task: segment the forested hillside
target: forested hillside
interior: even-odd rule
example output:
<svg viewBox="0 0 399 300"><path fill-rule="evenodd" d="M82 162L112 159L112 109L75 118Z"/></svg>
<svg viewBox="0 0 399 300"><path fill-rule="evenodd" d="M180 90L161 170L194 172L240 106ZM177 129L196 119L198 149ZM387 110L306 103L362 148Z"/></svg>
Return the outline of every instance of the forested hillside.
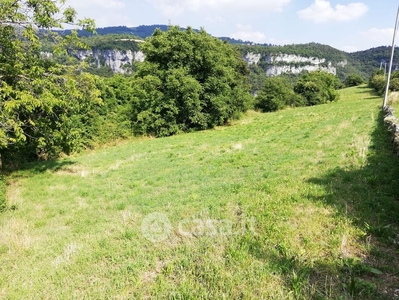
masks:
<svg viewBox="0 0 399 300"><path fill-rule="evenodd" d="M361 70L364 74L371 75L376 68L387 69L389 64L391 53L391 47L385 46L373 48L363 51L356 52L352 53L349 53L348 56L354 68ZM396 70L399 68L399 52L397 48L394 57L394 62L393 69Z"/></svg>
<svg viewBox="0 0 399 300"><path fill-rule="evenodd" d="M261 54L261 59L257 65L266 72L269 63L263 58L275 55L295 55L300 57L324 59L326 61L319 66L326 67L331 63L335 67L335 72L341 80L345 80L349 74L359 74L364 80L368 79L376 68L384 67L385 63L389 62L390 54L390 47L385 46L357 52L349 53L336 49L330 46L317 43L295 44L281 46L268 44L255 44L250 41L244 41L226 37L218 38L233 45L241 52L243 58L247 53ZM100 28L96 29L97 35L94 37L92 33L82 30L78 30L78 35L82 37L91 47L96 49L137 50L137 43L124 41L121 39L145 39L152 35L155 29L158 28L162 31L166 31L169 25L142 25L140 26L131 28L124 26ZM399 62L399 51L395 56L395 62ZM297 66L302 65L299 63L294 63L289 66ZM69 30L58 32L70 34ZM394 68L397 68L395 63Z"/></svg>

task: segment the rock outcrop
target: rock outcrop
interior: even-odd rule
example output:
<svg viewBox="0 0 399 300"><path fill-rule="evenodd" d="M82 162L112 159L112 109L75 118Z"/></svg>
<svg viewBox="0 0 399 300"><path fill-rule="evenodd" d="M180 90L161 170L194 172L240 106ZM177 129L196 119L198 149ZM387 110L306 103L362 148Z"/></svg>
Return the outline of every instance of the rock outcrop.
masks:
<svg viewBox="0 0 399 300"><path fill-rule="evenodd" d="M335 75L337 74L337 67L345 67L348 63L346 60L333 63L329 61L327 62L325 58L310 57L288 54L264 55L257 53L249 52L242 56L244 60L250 65L260 65L264 70L267 76L277 76L286 73L298 74L304 71L313 72L313 71L322 70ZM81 61L86 61L99 68L104 66L108 67L115 73L124 73L128 72L125 66L131 64L144 61L145 57L144 53L140 51L124 50L126 51L107 49L101 50L96 48L89 50L82 50L70 52L70 55L75 57ZM52 53L43 52L42 55L48 58L52 57Z"/></svg>
<svg viewBox="0 0 399 300"><path fill-rule="evenodd" d="M144 54L140 51L136 51L126 50L128 51L106 49L106 50L93 49L91 50L81 50L72 52L69 54L79 59L77 60L83 61L92 58L92 61L89 63L95 64L98 68L104 66L108 67L115 73L126 73L125 65L134 63L135 62L140 62L144 61Z"/></svg>
<svg viewBox="0 0 399 300"><path fill-rule="evenodd" d="M304 71L312 72L313 71L322 70L332 74L336 75L337 71L336 67L345 67L348 63L346 60L334 63L329 61L328 63L325 58L310 57L306 57L297 55L289 54L280 54L266 55L262 56L261 54L249 52L245 54L244 59L249 65L257 64L262 63L262 66L265 70L266 76L276 76L280 75L284 73L289 73L298 74Z"/></svg>

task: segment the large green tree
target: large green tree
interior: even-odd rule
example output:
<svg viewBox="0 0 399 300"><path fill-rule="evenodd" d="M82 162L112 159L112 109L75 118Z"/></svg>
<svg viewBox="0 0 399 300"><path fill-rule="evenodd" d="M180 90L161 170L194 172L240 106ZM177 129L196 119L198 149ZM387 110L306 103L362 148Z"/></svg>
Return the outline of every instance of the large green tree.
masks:
<svg viewBox="0 0 399 300"><path fill-rule="evenodd" d="M136 133L158 136L167 136L183 131L200 130L223 124L232 119L236 118L250 107L251 98L246 78L249 72L247 66L238 53L230 45L212 37L203 30L197 32L190 28L183 31L177 26L171 26L168 31L155 30L153 34L141 47L146 56L145 62L139 65L136 75L137 80L134 89L133 120Z"/></svg>
<svg viewBox="0 0 399 300"><path fill-rule="evenodd" d="M65 0L0 0L0 157L11 148L16 149L27 146L37 155L47 156L53 153L72 149L76 134L73 129L73 122L68 118L77 113L82 113L93 105L99 102L99 93L95 87L95 78L79 72L71 67L65 67L57 64L47 58L41 53L43 39L49 39L56 44L55 54L65 52L68 47L78 46L83 47L74 30L70 36L58 36L52 29L63 28L64 24L71 24L90 30L94 30L94 21L89 19L77 21L75 9L65 6Z"/></svg>

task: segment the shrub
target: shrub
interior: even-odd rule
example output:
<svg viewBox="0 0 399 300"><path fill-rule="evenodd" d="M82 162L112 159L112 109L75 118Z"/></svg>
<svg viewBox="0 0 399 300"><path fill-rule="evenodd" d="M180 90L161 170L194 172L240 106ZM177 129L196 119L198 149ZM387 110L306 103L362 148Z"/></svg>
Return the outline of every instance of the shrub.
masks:
<svg viewBox="0 0 399 300"><path fill-rule="evenodd" d="M344 84L346 87L350 87L357 86L363 83L364 82L361 76L357 74L351 74L345 79Z"/></svg>
<svg viewBox="0 0 399 300"><path fill-rule="evenodd" d="M307 106L322 104L329 102L336 101L339 99L339 95L336 90L341 87L341 83L337 77L329 73L320 71L308 73L303 75L294 86L294 91L305 99Z"/></svg>
<svg viewBox="0 0 399 300"><path fill-rule="evenodd" d="M384 92L386 85L386 79L384 75L376 74L372 76L369 82L369 87L373 88L376 92L377 94L382 95Z"/></svg>
<svg viewBox="0 0 399 300"><path fill-rule="evenodd" d="M277 111L287 106L301 106L302 102L301 97L295 94L289 82L285 78L279 77L270 77L265 80L262 90L258 94L255 100L255 108L265 112Z"/></svg>

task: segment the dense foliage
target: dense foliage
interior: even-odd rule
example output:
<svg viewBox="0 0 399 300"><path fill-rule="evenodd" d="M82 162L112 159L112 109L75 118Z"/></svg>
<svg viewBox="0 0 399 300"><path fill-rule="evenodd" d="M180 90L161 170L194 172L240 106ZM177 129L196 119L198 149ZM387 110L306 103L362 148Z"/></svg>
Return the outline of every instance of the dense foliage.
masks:
<svg viewBox="0 0 399 300"><path fill-rule="evenodd" d="M362 77L360 75L356 74L351 74L345 79L344 84L346 87L350 87L357 86L363 83L364 81Z"/></svg>
<svg viewBox="0 0 399 300"><path fill-rule="evenodd" d="M331 74L324 72L317 71L303 75L294 86L294 91L298 94L305 98L307 106L322 104L338 100L339 96L336 90L341 87L341 83L337 77Z"/></svg>
<svg viewBox="0 0 399 300"><path fill-rule="evenodd" d="M374 75L370 77L369 82L369 87L373 88L377 94L382 96L385 92L387 83L387 76L388 75L384 74L384 70L375 70L373 74ZM389 91L399 91L399 71L395 71L391 74L389 86Z"/></svg>
<svg viewBox="0 0 399 300"><path fill-rule="evenodd" d="M379 95L383 95L384 92L386 87L386 77L384 74L384 70L375 70L372 76L370 77L369 82L369 87L373 88L375 92Z"/></svg>
<svg viewBox="0 0 399 300"><path fill-rule="evenodd" d="M309 106L327 103L333 101L337 101L339 97L337 90L341 87L341 83L337 77L326 72L318 71L317 72L305 73L300 76L298 80L293 81L288 77L270 77L265 80L262 88L256 97L255 104L255 108L264 112L275 111L288 106L294 107L299 106Z"/></svg>
<svg viewBox="0 0 399 300"><path fill-rule="evenodd" d="M293 91L293 87L287 79L283 77L270 77L265 80L263 87L258 94L255 101L255 108L264 112L269 112L278 110L282 109L287 106L303 106L305 103L304 99Z"/></svg>
<svg viewBox="0 0 399 300"><path fill-rule="evenodd" d="M98 87L101 92L101 97L103 101L103 105L99 109L95 124L92 128L94 134L90 139L96 144L103 144L113 140L124 139L131 137L133 133L132 132L131 117L132 109L131 104L133 100L133 90L131 78L120 75L116 75L109 78L103 78L99 83Z"/></svg>
<svg viewBox="0 0 399 300"><path fill-rule="evenodd" d="M49 30L53 28L61 28L63 23L76 24L89 30L93 29L95 23L91 20L76 20L76 11L69 7L64 8L65 1L35 0L37 1L7 0L0 3L0 11L0 156L11 156L21 151L27 156L37 156L50 157L62 151L69 152L74 148L76 131L71 130L75 123L71 118L76 112L84 114L94 106L100 103L99 93L95 87L95 80L91 75L77 73L73 67L63 66L43 57L41 53L41 43L38 37L38 28L42 29L46 38L53 40L57 46L53 49L57 53L65 52L65 47L71 45L84 47L74 32L69 36L62 37Z"/></svg>
<svg viewBox="0 0 399 300"><path fill-rule="evenodd" d="M352 65L356 68L360 70L368 78L373 75L374 70L378 68L385 69L387 70L389 64L391 53L391 47L386 46L382 46L362 51L355 52L353 53L349 53L348 56ZM394 57L394 62L396 66L399 60L399 52L397 48Z"/></svg>
<svg viewBox="0 0 399 300"><path fill-rule="evenodd" d="M133 106L133 120L136 133L158 136L167 136L180 132L205 129L224 124L230 120L236 118L250 107L251 98L246 80L248 69L245 63L230 45L212 37L203 30L197 32L190 28L183 31L177 26L173 26L167 31L156 30L152 36L142 46L142 50L146 56L145 62L139 65L137 72L134 92L135 100Z"/></svg>

